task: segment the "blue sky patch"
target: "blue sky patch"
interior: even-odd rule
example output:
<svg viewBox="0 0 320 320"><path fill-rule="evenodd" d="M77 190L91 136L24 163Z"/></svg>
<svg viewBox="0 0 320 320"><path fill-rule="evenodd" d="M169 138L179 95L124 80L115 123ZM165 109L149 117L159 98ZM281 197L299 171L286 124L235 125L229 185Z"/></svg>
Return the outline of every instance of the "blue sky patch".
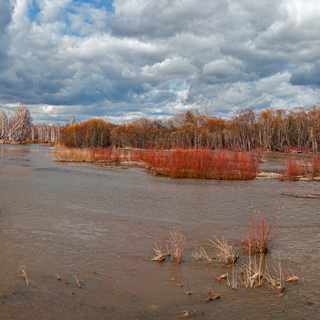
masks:
<svg viewBox="0 0 320 320"><path fill-rule="evenodd" d="M37 16L37 14L41 11L39 7L38 1L34 0L33 0L29 7L29 19L31 22L35 22L39 23L36 16Z"/></svg>
<svg viewBox="0 0 320 320"><path fill-rule="evenodd" d="M176 91L183 91L188 89L190 87L186 84L185 79L178 79L178 80L170 82L169 87L171 90Z"/></svg>
<svg viewBox="0 0 320 320"><path fill-rule="evenodd" d="M81 5L85 3L89 4L94 7L98 9L105 8L107 11L112 12L114 13L113 0L73 0L73 4L76 6L80 7Z"/></svg>

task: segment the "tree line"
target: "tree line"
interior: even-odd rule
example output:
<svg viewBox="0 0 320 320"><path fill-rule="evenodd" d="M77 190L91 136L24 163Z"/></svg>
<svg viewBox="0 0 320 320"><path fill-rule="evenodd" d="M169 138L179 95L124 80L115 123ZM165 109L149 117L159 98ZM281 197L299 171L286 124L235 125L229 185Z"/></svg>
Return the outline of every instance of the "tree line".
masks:
<svg viewBox="0 0 320 320"><path fill-rule="evenodd" d="M309 150L315 153L319 153L320 137L320 106L315 105L310 108L299 107L289 110L269 108L256 113L251 110L242 110L236 113L235 117L231 119L225 119L207 115L199 110L189 110L184 113L175 115L165 122L144 118L116 125L101 119L94 119L76 124L71 124L61 127L59 134L59 142L67 147L88 148L100 147L143 148L188 148L233 149L242 151L260 149L274 151L282 151L294 149L299 150Z"/></svg>
<svg viewBox="0 0 320 320"><path fill-rule="evenodd" d="M300 107L289 110L269 108L256 112L249 109L238 111L232 119L225 119L208 115L206 111L190 110L173 116L166 121L143 118L117 125L101 119L93 119L77 124L74 117L70 117L66 125L58 125L32 124L32 118L29 111L23 104L11 114L0 110L0 141L5 142L10 141L21 142L27 139L31 141L42 141L57 142L68 147L85 148L106 147L135 148L186 148L233 149L241 151L259 149L274 151L282 151L294 149L299 150L308 150L318 154L320 147L320 106L315 105L309 108Z"/></svg>

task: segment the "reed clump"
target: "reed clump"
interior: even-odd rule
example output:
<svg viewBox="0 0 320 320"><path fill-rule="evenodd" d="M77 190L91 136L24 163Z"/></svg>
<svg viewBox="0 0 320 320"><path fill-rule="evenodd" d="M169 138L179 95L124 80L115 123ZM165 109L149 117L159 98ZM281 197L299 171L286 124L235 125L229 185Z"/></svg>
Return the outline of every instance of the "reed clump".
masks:
<svg viewBox="0 0 320 320"><path fill-rule="evenodd" d="M53 156L54 154L54 160L58 162L93 162L94 160L92 155L92 151L89 149L81 149L71 148L59 147L60 146L56 147Z"/></svg>

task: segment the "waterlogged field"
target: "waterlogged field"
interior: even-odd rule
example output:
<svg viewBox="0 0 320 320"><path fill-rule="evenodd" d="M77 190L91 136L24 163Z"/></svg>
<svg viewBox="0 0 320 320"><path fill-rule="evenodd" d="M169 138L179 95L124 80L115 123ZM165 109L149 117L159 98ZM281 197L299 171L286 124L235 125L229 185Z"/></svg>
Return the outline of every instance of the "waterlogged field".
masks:
<svg viewBox="0 0 320 320"><path fill-rule="evenodd" d="M178 319L188 314L194 319L317 319L320 311L319 248L320 236L319 199L290 197L283 194L320 194L320 184L316 181L288 181L255 179L246 181L227 181L184 179L171 179L150 175L144 169L52 162L51 148L34 145L0 145L0 234L1 238L0 263L0 319ZM279 254L284 278L289 278L288 269L300 278L300 282L284 282L285 289L281 291L271 289L264 285L250 289L242 285L238 269L221 265L216 258L209 263L193 259L194 251L202 246L211 258L217 257L208 239L215 241L223 236L232 244L240 265L248 262L248 254L242 251L240 244L250 222L248 211L251 207L271 215L275 211L278 218L274 245L267 254L270 272L274 272L272 265L277 266ZM168 257L162 262L153 261L155 243L164 250L173 230L182 234L185 239L181 264ZM280 171L288 155L270 153L263 156L262 170ZM235 279L237 289L228 288L228 279L215 279L222 274L229 274L229 283L233 286ZM219 295L219 299L208 300L210 290ZM310 155L299 156L310 159Z"/></svg>

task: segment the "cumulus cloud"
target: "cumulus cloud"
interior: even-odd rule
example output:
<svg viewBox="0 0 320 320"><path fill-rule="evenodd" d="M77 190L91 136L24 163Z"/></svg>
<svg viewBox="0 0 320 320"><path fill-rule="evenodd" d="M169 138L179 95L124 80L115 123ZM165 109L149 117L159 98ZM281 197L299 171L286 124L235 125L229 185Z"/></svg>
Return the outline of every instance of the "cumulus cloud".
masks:
<svg viewBox="0 0 320 320"><path fill-rule="evenodd" d="M318 33L320 26L320 3L315 0L265 0L253 2L248 0L220 0L209 2L205 0L186 0L182 1L160 0L124 0L92 1L70 0L0 0L0 106L10 109L20 103L25 103L30 109L35 122L65 122L71 114L82 120L94 117L102 117L119 122L144 116L164 120L175 113L205 105L217 116L230 117L239 109L250 108L257 110L270 106L289 109L301 105L308 106L319 103L320 40Z"/></svg>

